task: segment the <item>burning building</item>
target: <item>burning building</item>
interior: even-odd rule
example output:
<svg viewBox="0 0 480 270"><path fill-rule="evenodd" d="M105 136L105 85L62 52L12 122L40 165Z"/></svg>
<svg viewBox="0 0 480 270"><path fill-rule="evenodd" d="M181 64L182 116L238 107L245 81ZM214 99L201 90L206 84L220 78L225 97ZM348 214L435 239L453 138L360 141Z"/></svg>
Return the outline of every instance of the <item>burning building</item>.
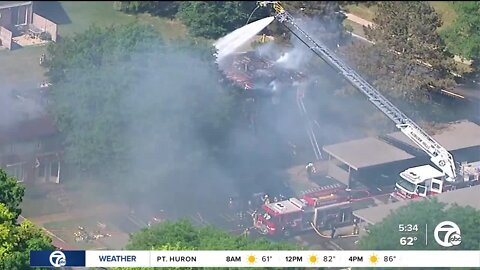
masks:
<svg viewBox="0 0 480 270"><path fill-rule="evenodd" d="M46 102L45 91L42 89L30 89L21 91L9 91L8 95L3 96L3 100L7 102L2 108L5 117L1 118L0 127L0 167L6 170L8 174L15 177L20 182L50 182L59 183L60 179L60 169L62 157L62 148L60 142L59 133L54 123L53 119L49 117L45 109ZM3 94L7 94L6 90Z"/></svg>
<svg viewBox="0 0 480 270"><path fill-rule="evenodd" d="M284 67L272 60L261 56L256 51L248 51L250 52L235 53L225 56L219 64L220 69L227 79L235 86L257 96L272 96L280 94L285 89L292 89L297 85L305 81L306 77L303 73L290 69Z"/></svg>

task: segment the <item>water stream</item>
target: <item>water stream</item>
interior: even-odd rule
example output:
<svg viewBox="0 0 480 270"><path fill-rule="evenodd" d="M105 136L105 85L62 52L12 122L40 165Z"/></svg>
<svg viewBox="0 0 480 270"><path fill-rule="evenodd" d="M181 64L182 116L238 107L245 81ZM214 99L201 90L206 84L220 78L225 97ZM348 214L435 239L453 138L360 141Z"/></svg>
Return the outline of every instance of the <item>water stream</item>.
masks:
<svg viewBox="0 0 480 270"><path fill-rule="evenodd" d="M224 57L234 52L240 47L246 43L254 37L274 20L274 16L261 19L246 25L232 32L216 41L214 45L217 50L217 62L221 61L223 57Z"/></svg>

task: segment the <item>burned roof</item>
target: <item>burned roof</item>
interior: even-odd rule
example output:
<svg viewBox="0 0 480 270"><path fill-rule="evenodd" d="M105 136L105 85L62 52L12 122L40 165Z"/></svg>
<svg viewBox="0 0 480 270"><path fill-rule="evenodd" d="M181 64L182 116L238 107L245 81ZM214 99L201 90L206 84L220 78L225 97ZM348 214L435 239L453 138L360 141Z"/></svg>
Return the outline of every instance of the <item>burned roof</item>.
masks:
<svg viewBox="0 0 480 270"><path fill-rule="evenodd" d="M32 4L34 2L32 1L0 1L0 9L4 9L8 8L21 6L28 5Z"/></svg>
<svg viewBox="0 0 480 270"><path fill-rule="evenodd" d="M441 130L432 136L435 140L449 151L462 149L471 147L475 147L480 146L480 126L472 122L466 120L451 123L445 128ZM387 135L388 137L393 138L407 144L416 147L418 147L401 132L395 132Z"/></svg>
<svg viewBox="0 0 480 270"><path fill-rule="evenodd" d="M54 123L53 119L48 116L43 116L35 119L30 119L25 121L19 122L10 126L0 128L0 145L5 144L16 142L36 140L35 139L51 136L59 132L58 131Z"/></svg>
<svg viewBox="0 0 480 270"><path fill-rule="evenodd" d="M387 143L376 138L369 137L362 139L324 146L322 149L332 156L356 170L367 167L415 158L412 155Z"/></svg>
<svg viewBox="0 0 480 270"><path fill-rule="evenodd" d="M435 196L439 202L450 204L456 204L463 207L467 207L468 206L480 210L480 201L478 198L478 194L480 194L480 185L461 189L440 194ZM402 201L374 207L370 208L362 209L354 211L354 215L370 224L374 224L380 222L392 212L403 206L407 205L410 201L418 201L427 199L425 198L419 198L417 199Z"/></svg>

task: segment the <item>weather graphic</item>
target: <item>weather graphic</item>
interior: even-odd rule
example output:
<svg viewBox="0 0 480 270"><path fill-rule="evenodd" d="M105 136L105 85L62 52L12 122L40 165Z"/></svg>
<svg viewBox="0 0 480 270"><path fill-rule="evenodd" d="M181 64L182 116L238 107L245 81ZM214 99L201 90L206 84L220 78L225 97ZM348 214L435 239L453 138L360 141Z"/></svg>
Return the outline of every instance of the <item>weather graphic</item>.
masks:
<svg viewBox="0 0 480 270"><path fill-rule="evenodd" d="M249 255L247 259L247 260L250 264L254 264L256 261L256 257L253 255Z"/></svg>
<svg viewBox="0 0 480 270"><path fill-rule="evenodd" d="M311 255L309 258L310 263L314 264L317 263L318 260L316 255Z"/></svg>
<svg viewBox="0 0 480 270"><path fill-rule="evenodd" d="M378 262L378 258L376 254L372 254L369 259L369 260L372 264L376 264Z"/></svg>

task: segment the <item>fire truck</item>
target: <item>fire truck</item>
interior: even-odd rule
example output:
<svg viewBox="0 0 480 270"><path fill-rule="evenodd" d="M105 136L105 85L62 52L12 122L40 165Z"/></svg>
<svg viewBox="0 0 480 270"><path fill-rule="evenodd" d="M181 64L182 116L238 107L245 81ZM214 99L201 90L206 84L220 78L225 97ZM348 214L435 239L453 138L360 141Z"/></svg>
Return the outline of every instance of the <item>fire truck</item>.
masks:
<svg viewBox="0 0 480 270"><path fill-rule="evenodd" d="M339 227L352 224L353 220L352 210L352 201L349 193L342 188L336 189L328 189L310 194L304 195L302 199L292 198L283 201L267 203L263 204L260 211L254 214L254 227L262 234L270 236L283 236L288 237L294 234L313 229L327 229L333 226Z"/></svg>
<svg viewBox="0 0 480 270"><path fill-rule="evenodd" d="M468 163L462 164L461 173L460 173L464 178L453 182L446 181L444 173L429 165L410 168L400 173L400 178L396 184L395 191L390 195L397 200L411 199L439 194L445 192L461 188L469 187L480 183L480 162L474 162L472 163Z"/></svg>
<svg viewBox="0 0 480 270"><path fill-rule="evenodd" d="M371 103L386 116L395 123L396 127L420 149L430 156L430 161L440 169L439 171L429 165L410 168L400 173L400 178L396 184L396 190L391 194L393 198L401 199L405 199L436 194L453 189L466 187L479 184L478 173L480 167L477 163L463 164L459 174L457 174L457 167L452 155L441 145L395 106L377 90L339 58L326 46L322 42L315 40L302 29L298 25L293 17L282 7L278 1L261 1L257 4L264 7L271 4L275 12L275 19L279 22L312 51L315 55L319 57L335 70L347 81L363 94L364 94Z"/></svg>

